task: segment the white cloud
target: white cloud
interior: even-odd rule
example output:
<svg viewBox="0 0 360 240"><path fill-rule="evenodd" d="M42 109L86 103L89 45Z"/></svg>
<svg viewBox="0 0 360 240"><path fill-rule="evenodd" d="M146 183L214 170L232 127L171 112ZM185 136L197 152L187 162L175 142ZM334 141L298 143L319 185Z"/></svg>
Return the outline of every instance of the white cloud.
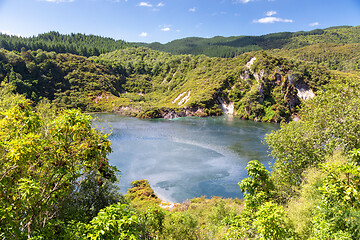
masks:
<svg viewBox="0 0 360 240"><path fill-rule="evenodd" d="M319 22L316 22L309 24L309 26L319 26L320 25Z"/></svg>
<svg viewBox="0 0 360 240"><path fill-rule="evenodd" d="M70 2L74 2L74 0L41 0L39 1L51 2L55 3Z"/></svg>
<svg viewBox="0 0 360 240"><path fill-rule="evenodd" d="M275 11L268 11L267 13L266 11L266 16L270 16L269 17L277 14L277 12Z"/></svg>
<svg viewBox="0 0 360 240"><path fill-rule="evenodd" d="M165 4L161 2L157 4L157 7L164 7L165 5Z"/></svg>
<svg viewBox="0 0 360 240"><path fill-rule="evenodd" d="M165 31L170 31L171 30L170 27L165 27L159 30L163 31L167 32Z"/></svg>
<svg viewBox="0 0 360 240"><path fill-rule="evenodd" d="M252 21L255 23L261 23L265 24L270 23L280 22L291 23L294 21L290 19L285 19L273 17L266 17L264 18L259 19Z"/></svg>
<svg viewBox="0 0 360 240"><path fill-rule="evenodd" d="M147 2L141 2L136 6L145 7L152 7L153 5Z"/></svg>
<svg viewBox="0 0 360 240"><path fill-rule="evenodd" d="M146 32L142 32L142 33L138 35L141 37L147 37L148 35L148 33Z"/></svg>
<svg viewBox="0 0 360 240"><path fill-rule="evenodd" d="M234 3L242 3L245 4L253 1L255 0L233 0Z"/></svg>
<svg viewBox="0 0 360 240"><path fill-rule="evenodd" d="M197 8L196 10L196 7L192 7L194 8L190 8L189 11L192 12L196 12Z"/></svg>

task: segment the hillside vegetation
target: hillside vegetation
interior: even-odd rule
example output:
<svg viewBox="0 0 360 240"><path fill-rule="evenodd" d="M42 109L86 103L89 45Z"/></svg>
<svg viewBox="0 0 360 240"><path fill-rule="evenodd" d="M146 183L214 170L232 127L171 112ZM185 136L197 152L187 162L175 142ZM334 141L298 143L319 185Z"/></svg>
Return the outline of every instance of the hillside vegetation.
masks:
<svg viewBox="0 0 360 240"><path fill-rule="evenodd" d="M249 176L238 183L245 199L195 198L180 204L161 202L154 193L146 180L134 181L126 196L119 195L115 182L117 169L108 164L107 155L112 149L106 135L91 128L91 117L82 114L77 110L56 111L53 105L43 102L32 108L24 96L11 94L12 86L6 83L1 84L0 106L1 110L0 125L0 175L0 229L1 237L8 239L112 239L299 239L359 239L360 225L359 201L360 185L360 155L358 134L360 129L359 102L359 77L349 74L340 74L339 79L318 93L317 97L306 102L300 114L300 121L282 125L281 129L269 135L266 140L277 160L271 174L258 160L250 161L246 168Z"/></svg>
<svg viewBox="0 0 360 240"><path fill-rule="evenodd" d="M203 54L212 57L233 57L246 52L273 49L294 49L321 43L347 44L352 43L360 43L359 35L360 33L360 26L353 27L347 26L341 26L324 29L318 29L310 31L286 32L275 33L259 36L238 36L224 37L218 36L211 38L203 38L193 37L175 40L165 44L157 43L152 43L148 44L142 43L137 43L137 45L151 48L151 49L169 52L173 54L195 54L193 55Z"/></svg>
<svg viewBox="0 0 360 240"><path fill-rule="evenodd" d="M134 116L151 118L162 117L172 118L179 116L204 116L217 115L227 112L235 114L245 119L260 121L288 121L292 115L296 113L296 107L308 96L303 96L298 92L307 92L313 94L333 77L330 71L317 65L299 61L291 61L281 57L273 57L263 52L248 53L234 58L210 58L203 55L196 56L188 55L173 55L144 48L128 48L89 58L70 54L57 54L53 52L45 52L41 50L16 52L1 50L0 80L13 84L17 92L36 102L44 98L48 99L59 107L72 108L79 108L87 112L100 111L116 111Z"/></svg>
<svg viewBox="0 0 360 240"><path fill-rule="evenodd" d="M360 71L360 43L343 44L325 43L320 43L318 44L310 45L302 48L292 49L279 49L269 50L268 53L272 55L279 56L291 59L295 59L309 62L317 64L321 66L325 66L331 70L350 71Z"/></svg>
<svg viewBox="0 0 360 240"><path fill-rule="evenodd" d="M58 53L70 53L88 57L91 56L97 56L104 53L132 46L131 44L121 40L115 40L111 38L92 35L87 35L78 33L76 34L73 33L68 35L55 32L50 32L48 33L40 34L36 36L25 38L26 37L11 36L0 33L0 47L10 51L14 50L20 52L22 49L35 51L39 49L50 52L51 51Z"/></svg>
<svg viewBox="0 0 360 240"><path fill-rule="evenodd" d="M311 32L282 33L263 36L262 40L251 38L239 41L259 41L253 46L269 46L266 51L249 52L230 58L209 57L204 55L174 55L141 47L127 47L110 52L110 47L100 55L92 53L83 56L75 55L65 48L63 54L58 50L22 48L0 51L0 239L241 239L360 239L360 110L360 89L358 27L338 27ZM282 122L280 130L271 133L265 139L275 160L271 173L257 160L250 161L246 168L248 177L239 182L239 188L245 199L198 198L177 204L162 202L154 193L147 180L134 181L127 194L122 197L116 184L119 171L108 163L108 155L111 151L111 144L107 135L94 128L91 117L79 111L113 111L140 117L154 118L158 117L205 116L232 113L242 118L258 121ZM64 37L64 46L76 36L87 40L103 38L78 35L65 36L49 33L58 37L50 46ZM30 40L10 36L11 43ZM239 44L235 38L227 46ZM94 41L87 48L97 48ZM297 121L286 122L296 115ZM220 36L217 43L225 42Z"/></svg>

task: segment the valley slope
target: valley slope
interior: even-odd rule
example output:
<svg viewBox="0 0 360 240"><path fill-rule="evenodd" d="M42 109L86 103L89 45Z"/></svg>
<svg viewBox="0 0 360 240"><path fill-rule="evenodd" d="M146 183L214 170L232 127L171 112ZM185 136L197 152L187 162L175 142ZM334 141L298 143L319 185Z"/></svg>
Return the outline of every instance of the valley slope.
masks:
<svg viewBox="0 0 360 240"><path fill-rule="evenodd" d="M309 32L280 33L251 38L240 37L232 39L219 37L216 44L225 45L238 44L248 46L244 39L251 39L258 49L270 49L265 51L247 52L232 58L211 57L203 55L175 55L142 47L132 47L131 44L106 38L78 34L64 35L54 32L31 38L20 38L2 35L1 45L7 44L9 50L21 46L21 50L11 51L4 49L0 50L0 81L14 85L17 93L23 94L35 103L47 98L60 108L79 108L86 112L112 111L137 117L152 118L170 118L186 116L211 116L225 113L233 114L245 119L274 122L288 121L297 114L297 107L304 101L315 96L317 91L330 82L347 74L358 75L360 54L358 32L360 27L339 27ZM41 47L45 49L26 50ZM55 52L43 51L55 49ZM71 52L84 55L76 55Z"/></svg>

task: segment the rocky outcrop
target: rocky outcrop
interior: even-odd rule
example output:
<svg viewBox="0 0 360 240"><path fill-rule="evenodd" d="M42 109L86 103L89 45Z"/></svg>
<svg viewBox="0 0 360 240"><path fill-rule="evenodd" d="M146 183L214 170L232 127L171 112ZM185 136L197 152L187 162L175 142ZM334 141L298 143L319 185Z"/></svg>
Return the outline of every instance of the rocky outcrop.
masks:
<svg viewBox="0 0 360 240"><path fill-rule="evenodd" d="M167 111L163 111L162 115L164 119L172 119L181 117L185 117L186 116L185 112L177 112L173 110L169 110Z"/></svg>
<svg viewBox="0 0 360 240"><path fill-rule="evenodd" d="M300 99L304 101L312 98L316 96L315 95L314 93L302 79L301 80L297 74L290 74L288 77L288 79L289 83L293 85L296 89L297 91L297 97Z"/></svg>
<svg viewBox="0 0 360 240"><path fill-rule="evenodd" d="M262 54L247 58L246 65L242 61L235 71L213 79L208 75L200 75L192 83L180 87L173 93L169 93L165 99L160 99L161 104L145 105L137 104L137 102L130 102L129 106L120 107L115 111L123 114L145 118L157 118L172 119L181 117L196 116L201 117L218 115L222 114L229 115L237 115L242 118L257 121L271 121L276 122L283 121L287 121L297 113L297 106L303 101L313 98L315 94L308 84L307 75L305 75L299 70L295 72L281 59L274 59ZM100 96L94 100L96 101L101 98L106 96Z"/></svg>
<svg viewBox="0 0 360 240"><path fill-rule="evenodd" d="M190 116L204 117L208 116L203 108L197 107L192 107L184 106L186 107L180 109L162 108L158 109L158 108L151 109L147 111L143 111L137 108L135 108L131 106L121 106L116 109L113 111L122 115L124 115L144 118L157 118L172 119L182 117L192 117Z"/></svg>
<svg viewBox="0 0 360 240"><path fill-rule="evenodd" d="M122 115L135 116L139 113L140 113L140 110L136 108L134 108L131 106L121 106L119 107L115 109L114 108L114 112L118 113Z"/></svg>
<svg viewBox="0 0 360 240"><path fill-rule="evenodd" d="M162 117L162 118L167 119L172 119L182 117L189 117L193 116L202 117L208 116L207 115L204 110L204 109L197 107L185 107L179 110L167 109L161 109L159 110Z"/></svg>
<svg viewBox="0 0 360 240"><path fill-rule="evenodd" d="M185 104L190 100L191 90L189 90L187 94L188 95L184 95L187 93L185 92L184 92L178 95L172 102L173 104L177 102L178 106L180 106Z"/></svg>
<svg viewBox="0 0 360 240"><path fill-rule="evenodd" d="M217 100L216 98L219 107L222 111L225 114L229 115L233 115L234 113L234 104L233 102L229 102L225 101L223 97L219 96L218 95Z"/></svg>
<svg viewBox="0 0 360 240"><path fill-rule="evenodd" d="M93 100L94 103L97 104L99 103L97 102L104 101L104 100L107 101L109 100L109 94L107 94L104 92L103 91L100 95L96 95Z"/></svg>
<svg viewBox="0 0 360 240"><path fill-rule="evenodd" d="M250 69L253 64L256 60L258 58L254 57L245 65L246 67L246 68Z"/></svg>
<svg viewBox="0 0 360 240"><path fill-rule="evenodd" d="M312 98L316 96L315 95L313 91L307 87L305 88L297 88L298 93L297 94L298 97L303 100L307 100Z"/></svg>

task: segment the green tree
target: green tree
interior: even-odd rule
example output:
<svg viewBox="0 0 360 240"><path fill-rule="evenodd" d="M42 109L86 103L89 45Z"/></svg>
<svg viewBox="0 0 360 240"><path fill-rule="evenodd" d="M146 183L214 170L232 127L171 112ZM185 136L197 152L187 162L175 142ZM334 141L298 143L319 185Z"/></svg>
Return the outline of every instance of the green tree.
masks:
<svg viewBox="0 0 360 240"><path fill-rule="evenodd" d="M263 164L256 160L254 160L249 162L246 168L248 172L249 177L242 180L239 185L244 195L245 201L245 206L240 215L231 217L223 221L229 228L225 237L227 239L279 239L287 239L293 237L293 232L286 213L283 207L273 202L273 196L274 186L272 180L271 182L270 174Z"/></svg>
<svg viewBox="0 0 360 240"><path fill-rule="evenodd" d="M294 193L294 186L298 186L302 183L304 175L304 171L310 167L315 167L324 161L327 155L331 155L336 149L344 149L345 155L352 149L360 147L360 141L358 134L360 131L360 117L359 104L360 106L359 90L360 82L358 78L352 75L346 76L340 75L339 79L326 86L323 91L319 91L314 99L305 103L301 111L300 116L301 120L299 121L281 125L281 129L272 133L266 137L266 141L271 149L271 154L276 160L272 177L278 190L278 195L286 202Z"/></svg>
<svg viewBox="0 0 360 240"><path fill-rule="evenodd" d="M46 226L47 222L55 217L62 200L71 192L72 186L77 180L92 172L100 176L115 180L115 169L108 164L107 155L111 150L107 135L100 133L92 128L91 117L82 114L77 110L70 110L64 111L51 122L44 122L40 116L32 110L28 101L21 101L7 111L1 113L0 126L0 228L5 238L19 239L26 236L31 237L35 230Z"/></svg>
<svg viewBox="0 0 360 240"><path fill-rule="evenodd" d="M0 85L0 112L3 112L15 106L18 102L26 100L25 99L25 97L21 95L13 93L16 88L12 84L7 82L8 81L2 81Z"/></svg>
<svg viewBox="0 0 360 240"><path fill-rule="evenodd" d="M360 201L360 178L359 153L359 148L351 151L352 155L349 159L340 152L336 152L332 157L328 158L326 162L319 167L325 176L323 183L319 188L322 198L318 206L314 209L315 215L313 218L313 231L312 238L317 239L359 239L360 235Z"/></svg>
<svg viewBox="0 0 360 240"><path fill-rule="evenodd" d="M172 214L169 214L165 219L164 226L164 230L163 234L164 238L174 240L178 240L187 239L191 240L194 239L198 239L198 224L197 220L193 215L188 212L176 212Z"/></svg>
<svg viewBox="0 0 360 240"><path fill-rule="evenodd" d="M139 239L140 233L138 225L139 225L139 219L136 211L132 209L129 205L119 203L110 206L100 211L96 217L92 219L88 227L88 237L93 240L121 239L125 239L134 240Z"/></svg>
<svg viewBox="0 0 360 240"><path fill-rule="evenodd" d="M272 195L272 191L274 190L274 186L270 178L270 172L266 169L264 165L257 160L249 161L246 168L249 178L244 178L239 184L241 191L244 195L245 201L246 206L251 209L255 209L263 203L271 199Z"/></svg>
<svg viewBox="0 0 360 240"><path fill-rule="evenodd" d="M292 229L289 224L289 220L288 219L284 208L283 207L271 202L267 202L261 205L256 213L256 219L254 222L254 227L257 229L258 239L267 240L278 240L287 239L291 238L292 234Z"/></svg>

